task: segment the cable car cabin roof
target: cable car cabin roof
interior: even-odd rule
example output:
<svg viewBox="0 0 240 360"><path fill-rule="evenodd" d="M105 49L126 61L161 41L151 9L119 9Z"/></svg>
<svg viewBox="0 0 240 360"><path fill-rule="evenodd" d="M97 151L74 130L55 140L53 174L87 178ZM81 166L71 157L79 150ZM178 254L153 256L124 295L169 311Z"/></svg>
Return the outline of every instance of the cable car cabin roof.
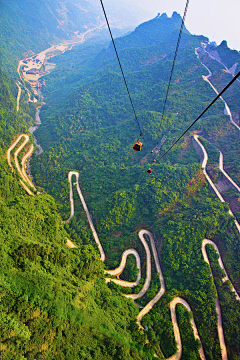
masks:
<svg viewBox="0 0 240 360"><path fill-rule="evenodd" d="M141 151L142 147L143 144L140 142L138 141L134 144L133 149L134 150L138 152Z"/></svg>

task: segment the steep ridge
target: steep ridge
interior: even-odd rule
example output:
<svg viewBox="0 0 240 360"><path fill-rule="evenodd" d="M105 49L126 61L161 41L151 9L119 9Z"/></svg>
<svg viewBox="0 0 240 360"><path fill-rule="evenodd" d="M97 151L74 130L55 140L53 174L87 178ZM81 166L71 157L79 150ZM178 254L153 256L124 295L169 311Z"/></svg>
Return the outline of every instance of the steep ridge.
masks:
<svg viewBox="0 0 240 360"><path fill-rule="evenodd" d="M174 49L174 42L176 42L179 30L182 20L181 16L174 11L171 18L166 15L166 13L160 14L155 18L136 27L135 31L130 34L125 36L121 38L116 39L116 47L120 53L125 49L138 48L138 50L142 52L142 54L146 51L145 48L148 47L163 43L163 38L165 43L169 43L170 48ZM115 58L115 55L112 43L108 49L102 51L99 57L101 62L114 58ZM183 34L190 34L184 25ZM183 36L183 43L185 42L185 38ZM124 52L123 55L124 58Z"/></svg>

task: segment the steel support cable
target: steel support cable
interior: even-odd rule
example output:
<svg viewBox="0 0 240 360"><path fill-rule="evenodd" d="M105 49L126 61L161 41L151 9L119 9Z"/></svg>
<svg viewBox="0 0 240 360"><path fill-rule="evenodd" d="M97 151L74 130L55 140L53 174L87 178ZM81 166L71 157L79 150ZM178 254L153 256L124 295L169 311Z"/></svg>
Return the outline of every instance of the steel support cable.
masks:
<svg viewBox="0 0 240 360"><path fill-rule="evenodd" d="M204 114L222 95L237 79L240 75L240 70L234 77L224 88L214 99L203 111L193 122L181 135L170 147L159 159L160 160L174 147L177 143L188 131Z"/></svg>
<svg viewBox="0 0 240 360"><path fill-rule="evenodd" d="M127 91L131 104L134 114L136 122L137 122L140 134L139 133L139 137L143 136L143 135L140 124L137 117L135 109L133 103L128 87L124 74L121 64L118 54L113 37L109 23L107 17L104 6L102 0L100 0L103 11L108 28L111 38L114 48L117 58L120 68L122 75Z"/></svg>
<svg viewBox="0 0 240 360"><path fill-rule="evenodd" d="M166 95L163 108L160 125L160 129L161 129L164 115L165 113L166 104L169 92L170 87L173 74L175 64L177 55L180 42L183 29L187 12L189 1L190 0L187 0L185 7L184 14L182 20L181 26L180 29L177 43L175 53L173 62L171 71L168 85L166 93Z"/></svg>

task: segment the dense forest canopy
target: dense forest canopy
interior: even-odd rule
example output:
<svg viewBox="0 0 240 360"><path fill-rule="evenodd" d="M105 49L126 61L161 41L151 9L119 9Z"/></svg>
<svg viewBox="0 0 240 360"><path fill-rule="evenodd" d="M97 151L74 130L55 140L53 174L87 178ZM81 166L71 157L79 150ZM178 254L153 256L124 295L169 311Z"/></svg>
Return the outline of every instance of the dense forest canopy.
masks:
<svg viewBox="0 0 240 360"><path fill-rule="evenodd" d="M58 66L44 78L47 85L40 90L44 100L36 94L37 102L29 102L28 91L33 98L33 90L26 84L21 84L21 95L17 112L16 60L49 47L54 42L70 39L74 31L84 32L85 26L96 26L98 14L94 8L94 2L59 1L26 2L24 6L18 0L11 0L1 5L2 49L0 79L0 172L0 207L1 275L0 359L139 359L170 358L177 350L169 307L173 299L180 297L186 300L192 309L192 315L181 305L177 305L176 310L183 346L182 360L199 359L199 342L194 339L191 324L193 315L207 360L221 359L221 351L218 335L215 299L217 293L222 311L223 325L228 359L237 360L240 352L240 305L231 289L230 279L240 293L240 236L228 208L233 206L236 219L240 219L239 194L230 187L222 193L227 202L220 202L209 187L199 162L199 157L192 143L192 134L198 134L209 155L208 171L215 184L222 180L218 165L219 149L223 152L228 174L240 184L239 149L238 132L224 113L224 103L220 99L184 139L160 162L159 157L215 96L214 91L202 77L208 75L207 67L212 73L211 83L219 90L233 77L225 68L239 67L240 54L228 48L227 43L209 44L207 37L191 35L184 27L163 123L161 115L181 21L181 16L174 12L170 19L165 13L140 25L132 32L115 40L129 88L143 132L143 150L138 154L131 149L138 136L138 130L113 49L104 31L72 49L51 59ZM20 134L29 134L31 144L34 138L28 130L33 123L36 107L40 107L41 124L34 134L44 150L40 155L33 154L30 168L36 187L32 196L27 195L22 185L21 175L14 166L15 158L11 150L10 165L6 152ZM159 275L152 259L152 279L146 294L135 303L122 294L137 293L142 289L148 266L144 247L138 236L139 229L147 229L153 233L166 288L162 297L142 319L143 329L139 329L136 320L140 310L160 292ZM122 288L112 282L106 283L103 269L113 269L119 266L123 251L132 247L140 254L142 263L142 279L134 289ZM106 256L105 265L101 262L98 249L85 213L73 182L74 216L68 221L70 213L68 171L77 171L81 188ZM235 84L224 96L233 112L235 121L239 123L239 84ZM218 263L218 256L211 244L205 246L212 270L203 258L202 245L205 238L213 240L223 259L230 280L223 282L224 274ZM135 260L131 254L120 279L135 281L138 273ZM160 142L164 135L166 139L159 153L150 153ZM28 151L27 146L19 154L20 163ZM40 19L36 27L33 18L37 11ZM87 8L87 19L81 10L81 5ZM153 172L150 176L145 170L153 166ZM65 245L70 241L75 247L69 248ZM116 9L112 9L112 16L116 16ZM13 21L19 24L19 28L13 25ZM62 26L57 25L65 18Z"/></svg>

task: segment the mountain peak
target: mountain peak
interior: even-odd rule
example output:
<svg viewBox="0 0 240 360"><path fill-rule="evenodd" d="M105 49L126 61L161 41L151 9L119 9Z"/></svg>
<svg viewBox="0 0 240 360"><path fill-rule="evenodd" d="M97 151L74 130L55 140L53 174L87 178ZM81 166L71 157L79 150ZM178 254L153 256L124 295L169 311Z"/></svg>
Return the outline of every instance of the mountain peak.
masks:
<svg viewBox="0 0 240 360"><path fill-rule="evenodd" d="M182 18L180 14L175 11L172 13L172 19L177 19L180 20L178 19L182 20Z"/></svg>
<svg viewBox="0 0 240 360"><path fill-rule="evenodd" d="M122 38L115 40L119 51L127 47L136 47L136 43L140 47L154 45L168 39L171 43L177 40L177 38L182 21L181 17L175 10L170 18L166 13L159 14L154 18L143 23L136 27L136 29L131 33L127 35ZM190 34L184 25L183 30L185 34ZM111 50L113 51L112 45L110 45Z"/></svg>
<svg viewBox="0 0 240 360"><path fill-rule="evenodd" d="M163 18L168 18L167 14L165 13L164 12L161 16L159 12L158 17L158 18L165 19Z"/></svg>
<svg viewBox="0 0 240 360"><path fill-rule="evenodd" d="M223 48L225 48L229 49L228 46L227 41L225 40L223 40L219 46Z"/></svg>
<svg viewBox="0 0 240 360"><path fill-rule="evenodd" d="M182 21L182 18L180 14L175 11L173 12L171 17L167 17L169 16L165 13L161 13L163 14L158 13L158 14L154 19L154 20L158 20L159 18L159 20L170 19L180 21L178 20Z"/></svg>

